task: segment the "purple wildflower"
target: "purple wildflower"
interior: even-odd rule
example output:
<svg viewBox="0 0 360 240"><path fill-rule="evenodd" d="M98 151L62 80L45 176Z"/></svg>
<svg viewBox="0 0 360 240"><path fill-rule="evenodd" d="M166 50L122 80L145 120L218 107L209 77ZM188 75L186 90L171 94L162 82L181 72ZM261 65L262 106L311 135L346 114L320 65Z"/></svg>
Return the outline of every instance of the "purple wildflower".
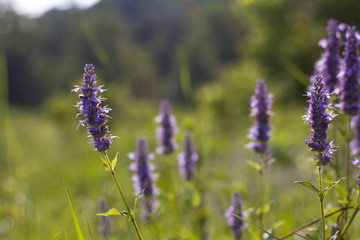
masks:
<svg viewBox="0 0 360 240"><path fill-rule="evenodd" d="M250 130L249 137L253 141L248 144L247 147L251 148L254 152L259 153L263 153L267 152L268 148L268 144L267 143L270 138L270 133L271 128L269 124L269 119L271 114L270 110L272 103L272 94L267 94L267 90L264 79L258 79L256 88L255 95L251 97L251 104L250 102L251 110L251 114L250 116L255 118L253 128L252 126Z"/></svg>
<svg viewBox="0 0 360 240"><path fill-rule="evenodd" d="M315 65L315 74L317 75L321 74L324 78L325 85L328 90L332 92L337 88L339 83L338 76L340 69L341 58L340 57L340 48L342 43L341 39L341 35L340 31L342 31L344 27L344 23L339 25L337 20L333 19L329 19L328 22L327 33L328 31L328 40L320 40L319 45L325 49L325 51Z"/></svg>
<svg viewBox="0 0 360 240"><path fill-rule="evenodd" d="M349 146L351 150L352 154L356 155L360 153L360 113L356 114L351 120L351 124L350 122L351 127L354 131L354 139L350 142Z"/></svg>
<svg viewBox="0 0 360 240"><path fill-rule="evenodd" d="M185 180L191 180L194 176L196 169L196 164L198 159L198 155L194 148L190 133L188 131L185 136L184 142L183 144L184 148L183 152L179 154L178 158L180 171L182 175Z"/></svg>
<svg viewBox="0 0 360 240"><path fill-rule="evenodd" d="M146 142L144 138L139 138L138 141L135 153L129 153L128 157L135 162L130 165L130 170L134 171L135 175L133 176L134 186L137 194L144 190L141 203L142 208L148 213L155 213L157 209L158 204L155 198L157 194L158 190L154 185L154 181L157 176L153 174L154 166L148 160L153 160L154 156L153 154L149 153L147 147ZM142 215L142 219L148 219L147 215Z"/></svg>
<svg viewBox="0 0 360 240"><path fill-rule="evenodd" d="M156 150L158 154L169 154L173 152L173 151L177 149L177 145L174 140L174 135L176 134L177 130L175 118L171 113L171 110L170 103L167 99L163 99L161 102L159 115L156 117L155 121L161 125L156 129L156 131L159 143L160 146Z"/></svg>
<svg viewBox="0 0 360 240"><path fill-rule="evenodd" d="M110 216L100 216L100 223L99 230L101 234L104 238L108 237L112 229L112 225L111 218ZM104 198L100 198L99 201L99 211L100 213L104 213L107 211L106 206L106 202Z"/></svg>
<svg viewBox="0 0 360 240"><path fill-rule="evenodd" d="M96 87L96 76L94 72L95 67L91 64L86 64L84 70L86 71L83 75L82 87L75 85L75 89L72 90L75 92L80 92L79 96L80 100L76 105L78 108L80 113L76 116L81 115L85 117L85 119L80 121L80 125L88 127L88 132L90 137L92 137L93 145L99 152L104 152L109 149L111 144L114 137L111 134L107 136L108 132L108 128L106 124L109 118L107 114L110 110L109 108L100 106L101 102L105 99L98 95L98 93L103 93L102 86Z"/></svg>
<svg viewBox="0 0 360 240"><path fill-rule="evenodd" d="M323 78L319 74L314 82L311 90L307 92L307 97L309 97L309 107L307 113L303 118L308 124L312 130L312 134L309 135L310 139L304 142L309 146L310 150L316 152L316 157L314 157L314 165L316 166L327 165L330 161L334 146L332 141L327 143L327 131L329 127L331 121L335 116L331 109L331 105L329 99L329 91L324 88Z"/></svg>
<svg viewBox="0 0 360 240"><path fill-rule="evenodd" d="M342 80L342 87L340 101L340 107L342 111L346 114L351 115L355 115L359 112L360 108L359 93L359 67L358 52L358 48L360 37L355 27L347 26L346 38L345 53L344 62L344 66L343 70L339 74Z"/></svg>
<svg viewBox="0 0 360 240"><path fill-rule="evenodd" d="M242 197L240 193L239 192L235 192L232 196L232 203L230 207L226 212L225 215L228 219L228 223L234 233L234 239L236 240L240 240L243 234L244 228L247 226L245 222L241 219L235 216L238 216L244 219L246 217L244 213L242 211Z"/></svg>
<svg viewBox="0 0 360 240"><path fill-rule="evenodd" d="M357 166L359 168L359 172L357 176L357 179L356 184L360 190L360 161L359 159L355 157L353 163L353 165Z"/></svg>

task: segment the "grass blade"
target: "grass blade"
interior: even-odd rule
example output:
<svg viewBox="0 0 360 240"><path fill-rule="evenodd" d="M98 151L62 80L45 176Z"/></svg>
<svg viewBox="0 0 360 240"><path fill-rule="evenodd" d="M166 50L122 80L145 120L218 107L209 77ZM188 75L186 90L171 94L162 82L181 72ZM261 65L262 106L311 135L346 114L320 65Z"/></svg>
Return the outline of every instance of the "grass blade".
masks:
<svg viewBox="0 0 360 240"><path fill-rule="evenodd" d="M72 212L73 220L74 220L75 228L77 234L78 240L84 240L84 238L82 232L75 209L73 203L70 193L70 192L67 185L66 184L64 179L64 184L66 189L67 195Z"/></svg>

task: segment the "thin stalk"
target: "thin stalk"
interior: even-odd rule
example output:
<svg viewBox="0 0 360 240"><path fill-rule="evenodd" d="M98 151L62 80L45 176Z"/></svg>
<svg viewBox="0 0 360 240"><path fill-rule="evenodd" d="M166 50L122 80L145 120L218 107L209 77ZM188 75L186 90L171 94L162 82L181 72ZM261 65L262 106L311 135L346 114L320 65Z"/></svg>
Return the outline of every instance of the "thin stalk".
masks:
<svg viewBox="0 0 360 240"><path fill-rule="evenodd" d="M297 228L290 233L287 234L280 238L280 240L283 240L288 238L295 234L299 231L308 227L316 223L321 220L321 217L317 217L319 218L314 219L307 223ZM329 217L337 213L342 212L349 209L354 208L351 206L347 206L342 208L341 208L329 213L325 215L325 218Z"/></svg>
<svg viewBox="0 0 360 240"><path fill-rule="evenodd" d="M260 157L259 162L260 168L258 171L259 180L258 181L259 186L258 187L258 205L259 213L258 220L258 224L260 228L260 232L259 239L262 240L263 238L263 230L262 232L263 224L263 183L262 181L264 169L263 156L265 154L261 154Z"/></svg>
<svg viewBox="0 0 360 240"><path fill-rule="evenodd" d="M345 174L346 180L346 190L348 191L350 184L350 145L349 147L350 143L350 140L346 140L347 144L346 151L347 151L346 156L346 168L345 173L346 175ZM351 119L349 116L348 127L348 133L350 133L351 129L350 125Z"/></svg>
<svg viewBox="0 0 360 240"><path fill-rule="evenodd" d="M347 232L349 228L356 216L360 209L360 192L358 192L357 199L357 201L355 209L352 215L348 221L347 220L346 224L343 229L341 233L341 236L344 236Z"/></svg>
<svg viewBox="0 0 360 240"><path fill-rule="evenodd" d="M350 182L350 146L350 140L346 140L346 163L345 168L346 186L346 191L350 191L349 190ZM342 224L347 221L348 217L347 211L346 213L345 211ZM351 123L351 119L349 116L348 121L348 132L349 134L351 130L350 121ZM348 192L347 199L345 200L349 200L350 195L349 192ZM346 205L348 205L347 203Z"/></svg>
<svg viewBox="0 0 360 240"><path fill-rule="evenodd" d="M322 234L322 240L325 240L325 224L324 207L323 201L324 199L323 194L322 183L322 179L321 166L320 166L316 168L318 168L318 172L319 190L319 195L318 195L320 203L321 218Z"/></svg>
<svg viewBox="0 0 360 240"><path fill-rule="evenodd" d="M334 153L334 167L335 171L336 179L339 179L340 177L339 160L339 153L340 152L336 151ZM334 121L333 122L334 125L332 129L333 131L333 140L336 144L337 140L337 133L336 135L337 127L338 124L336 123L339 121L335 121L338 119L334 119L336 120Z"/></svg>
<svg viewBox="0 0 360 240"><path fill-rule="evenodd" d="M141 240L143 239L139 229L135 220L135 217L131 210L127 201L125 197L125 195L123 191L115 173L114 169L111 168L110 170L114 180L116 184L122 199L124 203L129 215L129 219L133 226L135 230L139 240ZM109 164L109 166L111 166L111 162L106 153L105 152L105 157Z"/></svg>

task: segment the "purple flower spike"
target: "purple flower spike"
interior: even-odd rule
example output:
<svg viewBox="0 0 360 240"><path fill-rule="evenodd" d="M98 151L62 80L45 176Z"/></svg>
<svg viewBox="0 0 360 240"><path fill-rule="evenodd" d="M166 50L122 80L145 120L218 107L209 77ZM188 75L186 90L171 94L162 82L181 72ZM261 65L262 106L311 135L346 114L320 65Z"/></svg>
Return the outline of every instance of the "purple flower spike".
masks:
<svg viewBox="0 0 360 240"><path fill-rule="evenodd" d="M142 208L148 213L155 213L157 209L158 204L155 197L158 193L157 189L154 185L154 181L158 177L153 173L154 167L148 160L153 160L154 156L153 154L149 153L147 147L146 142L144 138L139 138L138 141L135 153L129 153L128 157L135 162L130 165L130 170L134 171L135 175L133 176L134 186L137 194L144 190L142 197L141 195L142 200L140 203ZM146 220L150 218L144 213L141 217Z"/></svg>
<svg viewBox="0 0 360 240"><path fill-rule="evenodd" d="M239 192L235 192L232 196L232 203L230 207L226 212L225 215L228 219L228 223L230 227L231 227L234 234L234 239L236 240L240 240L243 234L244 229L247 225L242 219L235 217L238 216L242 218L246 218L245 214L242 211L242 197L240 193Z"/></svg>
<svg viewBox="0 0 360 240"><path fill-rule="evenodd" d="M197 152L195 152L193 144L190 133L188 131L185 136L184 142L183 144L184 148L184 152L180 153L178 157L180 171L182 175L185 180L190 180L194 177L196 169L196 164L198 159L198 155Z"/></svg>
<svg viewBox="0 0 360 240"><path fill-rule="evenodd" d="M351 115L355 115L359 112L360 108L359 93L359 70L358 47L360 38L358 33L355 28L354 27L347 26L346 39L345 52L344 63L344 67L339 75L342 80L342 87L340 101L340 107L342 111L346 114Z"/></svg>
<svg viewBox="0 0 360 240"><path fill-rule="evenodd" d="M101 234L104 238L107 238L109 235L112 229L112 225L111 218L110 216L100 216L100 223L99 230ZM100 213L104 213L107 211L106 206L106 202L104 198L100 198L99 201L99 211Z"/></svg>
<svg viewBox="0 0 360 240"><path fill-rule="evenodd" d="M163 99L161 102L159 115L156 117L155 121L161 125L156 129L156 132L160 146L157 148L156 152L159 154L169 154L176 150L177 149L177 145L174 140L174 137L177 132L177 130L175 118L171 113L170 103L167 99Z"/></svg>
<svg viewBox="0 0 360 240"><path fill-rule="evenodd" d="M316 166L327 165L330 161L332 152L334 151L334 147L333 142L327 142L327 131L329 127L331 121L335 116L332 109L329 99L329 91L324 88L323 78L319 74L314 82L311 90L307 92L307 97L309 97L309 107L307 113L303 118L308 124L311 128L312 132L309 136L311 141L307 140L304 142L309 146L310 150L316 152L316 157L314 157L314 165Z"/></svg>
<svg viewBox="0 0 360 240"><path fill-rule="evenodd" d="M72 90L75 92L80 92L79 96L80 100L76 105L80 113L76 116L81 115L86 119L80 121L80 125L88 127L88 131L89 137L92 137L93 145L99 152L104 152L109 149L111 144L114 137L111 134L107 136L108 132L108 128L106 124L109 118L107 114L110 110L109 108L100 106L101 102L106 99L97 95L103 92L102 86L96 88L96 76L94 72L95 67L91 64L86 64L84 70L86 71L83 75L82 87L75 85L75 89Z"/></svg>
<svg viewBox="0 0 360 240"><path fill-rule="evenodd" d="M264 79L257 79L257 86L255 91L255 95L251 97L251 104L250 102L251 110L251 114L250 116L255 118L253 127L250 129L249 138L253 141L248 144L247 147L251 148L254 152L259 153L263 153L267 152L268 148L268 144L267 143L270 138L270 132L271 128L269 124L269 119L271 115L270 109L272 104L272 94L267 94L267 90Z"/></svg>
<svg viewBox="0 0 360 240"><path fill-rule="evenodd" d="M356 184L360 190L360 161L359 159L355 157L353 163L353 165L357 166L359 168L359 172L357 176L357 179Z"/></svg>
<svg viewBox="0 0 360 240"><path fill-rule="evenodd" d="M340 48L342 44L340 31L342 31L344 27L343 23L339 25L337 20L333 19L329 19L328 22L327 33L328 31L328 40L320 40L319 45L325 49L325 51L315 65L315 74L317 75L321 74L324 78L325 85L328 90L332 92L337 88L339 83L338 76L340 69L341 58L340 57Z"/></svg>

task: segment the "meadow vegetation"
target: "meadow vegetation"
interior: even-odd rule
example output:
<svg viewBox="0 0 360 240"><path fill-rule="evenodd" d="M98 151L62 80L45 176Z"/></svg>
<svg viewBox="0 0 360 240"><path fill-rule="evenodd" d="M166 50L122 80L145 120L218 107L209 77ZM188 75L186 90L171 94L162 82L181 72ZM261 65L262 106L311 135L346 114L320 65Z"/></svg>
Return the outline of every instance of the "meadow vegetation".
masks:
<svg viewBox="0 0 360 240"><path fill-rule="evenodd" d="M118 7L119 13L112 7L115 1L103 1L92 9L86 10L53 11L34 21L38 21L35 30L23 30L16 23L10 30L0 33L4 38L0 51L0 129L3 135L0 147L0 239L8 240L27 239L78 239L66 191L65 182L71 195L84 239L102 239L98 204L100 198L106 199L106 207L126 210L110 175L104 171L99 152L93 149L84 127L78 127L76 104L78 97L70 92L74 85L80 85L84 63L94 63L100 86L105 85L105 105L112 109L108 125L111 133L117 137L107 152L111 160L118 152L116 172L119 181L131 206L136 195L129 166L133 162L126 155L134 151L139 137L145 137L149 152L155 153L158 146L155 130L159 125L155 122L161 98L168 98L179 130L174 137L179 147L174 153L164 156L157 153L152 161L159 176L155 183L160 189L157 199L160 204L158 212L151 221L136 218L144 239L234 239L225 214L231 203L231 193L238 191L242 194L243 211L247 213L247 226L242 239L258 239L257 216L257 171L248 161L258 161L257 155L245 147L250 142L248 135L254 119L250 118L250 98L254 93L257 78L265 78L268 90L274 97L270 122L272 128L269 149L275 161L264 172L264 213L263 228L280 238L320 216L316 194L293 182L300 180L316 183L318 179L312 153L303 142L309 138L310 130L302 118L308 105L305 93L315 63L323 50L316 45L319 40L326 37L326 22L328 18L336 18L351 25L360 26L358 14L345 14L346 11L353 13L358 5L349 0L338 3L334 1L252 1L210 1L206 4L195 1L188 6L180 6L181 14L175 16L163 15L153 25L143 26L151 17L144 15L145 7L138 9L125 0ZM323 183L327 185L345 175L346 139L341 129L347 127L347 117L341 114L333 120L328 134L337 146L335 156L340 160L337 170L332 164L323 168ZM190 131L198 157L195 179L184 182L178 168L178 154L183 151L183 141L186 131ZM124 216L112 216L112 230L107 239L137 239L131 224ZM326 214L343 207L345 181L326 195L324 210ZM320 239L318 232L319 224L316 223L298 232L310 239ZM348 230L348 239L360 238L359 215ZM338 213L326 218L327 236L335 230ZM52 29L62 29L63 38L49 41ZM17 49L16 40L29 36L27 45ZM66 39L68 29L72 33L80 29L81 34ZM351 167L351 182L355 181L358 169ZM18 24L25 17L8 13ZM106 13L111 12L104 21L97 21ZM143 213L140 207L134 212L138 217ZM50 18L62 26L51 25ZM120 22L118 26L111 28L113 21ZM170 19L168 27L161 23ZM59 23L55 18L70 21ZM288 239L302 239L294 235ZM174 29L183 29L175 34ZM46 42L45 50L41 45Z"/></svg>

